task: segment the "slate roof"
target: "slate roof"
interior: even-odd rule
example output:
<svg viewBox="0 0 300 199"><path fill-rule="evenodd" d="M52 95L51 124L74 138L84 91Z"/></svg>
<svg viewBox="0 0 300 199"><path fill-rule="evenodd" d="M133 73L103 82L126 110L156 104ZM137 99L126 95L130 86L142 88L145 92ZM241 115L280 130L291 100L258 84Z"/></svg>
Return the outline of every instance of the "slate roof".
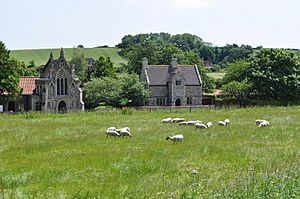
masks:
<svg viewBox="0 0 300 199"><path fill-rule="evenodd" d="M22 95L31 95L33 94L33 90L36 88L35 85L35 80L39 78L37 77L21 77L20 76L19 87L23 89Z"/></svg>
<svg viewBox="0 0 300 199"><path fill-rule="evenodd" d="M171 67L168 65L148 65L146 68L147 77L148 77L150 86L151 85L166 85L172 71L171 72ZM194 65L177 65L177 68L175 72L180 72L183 76L184 80L185 78L186 85L201 85L201 79L199 75L198 77L198 71Z"/></svg>

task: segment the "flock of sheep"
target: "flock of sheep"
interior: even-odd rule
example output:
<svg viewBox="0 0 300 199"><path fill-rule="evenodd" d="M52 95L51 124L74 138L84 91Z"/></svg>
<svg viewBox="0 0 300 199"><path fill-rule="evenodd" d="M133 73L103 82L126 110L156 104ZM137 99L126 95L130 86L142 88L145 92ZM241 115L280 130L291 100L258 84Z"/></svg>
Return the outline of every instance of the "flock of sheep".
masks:
<svg viewBox="0 0 300 199"><path fill-rule="evenodd" d="M161 123L176 123L181 126L189 125L193 125L197 128L203 129L207 128L211 128L213 124L212 122L208 122L205 124L201 121L199 120L187 121L183 118L166 118L161 120ZM118 129L115 127L108 127L106 131L106 135L109 136L120 137L120 136L124 137L125 136L132 137L132 134L130 133L130 129L129 127L125 127ZM179 135L169 136L165 140L170 140L174 142L174 143L183 141L183 135L181 134L177 134ZM258 119L260 120L255 120L256 125L260 127L266 127L270 125L270 123L266 120L262 120ZM218 121L218 125L221 126L226 126L230 124L230 120L228 119L223 120L225 121Z"/></svg>
<svg viewBox="0 0 300 199"><path fill-rule="evenodd" d="M207 128L211 128L212 126L212 122L207 122L207 124L206 125L202 123L203 122L199 120L191 121L185 121L185 119L183 118L166 118L162 120L161 119L161 123L178 123L180 126L185 125L193 125L197 128L201 128L202 129ZM183 136L182 134L177 134L179 135L169 136L165 139L168 140L170 140L174 142L174 143L182 141L184 137ZM255 121L256 125L257 125L260 127L266 127L270 125L270 123L266 120L260 120L260 119ZM218 121L218 125L221 126L226 126L230 124L230 120L228 119L223 120L225 121Z"/></svg>

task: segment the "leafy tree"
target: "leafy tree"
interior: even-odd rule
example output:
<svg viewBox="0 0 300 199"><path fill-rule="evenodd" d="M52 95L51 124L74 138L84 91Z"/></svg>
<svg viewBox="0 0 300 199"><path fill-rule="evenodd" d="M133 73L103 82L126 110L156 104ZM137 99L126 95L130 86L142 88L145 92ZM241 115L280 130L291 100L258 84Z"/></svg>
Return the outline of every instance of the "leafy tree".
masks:
<svg viewBox="0 0 300 199"><path fill-rule="evenodd" d="M222 89L230 96L238 99L238 103L240 100L240 99L245 98L249 93L251 89L252 85L248 80L247 78L240 82L234 80L225 85L223 85Z"/></svg>
<svg viewBox="0 0 300 199"><path fill-rule="evenodd" d="M184 51L188 51L196 49L203 45L203 40L199 37L198 36L187 33L183 33L185 34L178 34L171 36L170 40L168 41L172 44L173 44L180 49Z"/></svg>
<svg viewBox="0 0 300 199"><path fill-rule="evenodd" d="M285 100L285 101L299 99L300 95L300 62L298 57L292 52L287 50L279 49L263 49L256 53L251 60L249 72L249 79L253 84L253 91L258 95L260 99Z"/></svg>
<svg viewBox="0 0 300 199"><path fill-rule="evenodd" d="M139 79L138 75L134 74L130 74L132 75L127 75L122 77L121 79L122 89L122 99L124 99L128 100L129 103L127 105L135 106L139 106L144 105L146 100L149 95L149 93L145 88L142 82L139 81Z"/></svg>
<svg viewBox="0 0 300 199"><path fill-rule="evenodd" d="M222 80L223 84L227 84L231 82L231 81L235 81L240 82L244 80L249 74L249 70L250 64L248 61L244 60L238 60L232 63L228 63L225 75Z"/></svg>
<svg viewBox="0 0 300 199"><path fill-rule="evenodd" d="M119 78L118 79L110 77L94 78L89 82L84 85L85 95L85 101L88 108L96 108L99 104L104 103L111 106L119 107L127 103L127 105L136 106L143 105L145 101L149 94L147 90L144 87L144 86L139 80L138 76L134 74L130 75L126 75Z"/></svg>
<svg viewBox="0 0 300 199"><path fill-rule="evenodd" d="M0 43L0 89L0 93L9 93L13 97L17 96L20 93L20 89L18 85L19 83L20 72L20 68L19 63L12 59L9 57L10 51L6 49L5 45L1 40Z"/></svg>
<svg viewBox="0 0 300 199"><path fill-rule="evenodd" d="M111 77L116 77L116 73L115 69L113 65L113 62L111 62L110 57L104 57L100 56L96 61L95 66L95 68L91 75L94 78Z"/></svg>
<svg viewBox="0 0 300 199"><path fill-rule="evenodd" d="M80 80L83 81L84 81L85 77L85 74L87 70L87 64L85 60L84 55L81 51L80 53L80 49L76 48L73 48L73 53L72 58L70 62L70 64L74 64L75 66L75 73Z"/></svg>
<svg viewBox="0 0 300 199"><path fill-rule="evenodd" d="M87 107L90 108L94 108L100 105L100 103L105 103L106 105L117 106L122 98L121 99L122 89L122 85L121 85L119 80L114 78L108 77L104 77L102 78L91 78L93 79L85 84L84 83L85 97L85 102Z"/></svg>

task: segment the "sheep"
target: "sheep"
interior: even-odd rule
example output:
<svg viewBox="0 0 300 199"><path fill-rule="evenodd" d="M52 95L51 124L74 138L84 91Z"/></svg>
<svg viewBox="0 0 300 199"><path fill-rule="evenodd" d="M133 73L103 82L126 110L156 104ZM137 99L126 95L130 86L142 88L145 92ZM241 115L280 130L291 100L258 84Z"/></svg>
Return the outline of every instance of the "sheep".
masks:
<svg viewBox="0 0 300 199"><path fill-rule="evenodd" d="M119 136L121 135L116 131L107 131L106 134L108 136L116 136L114 137Z"/></svg>
<svg viewBox="0 0 300 199"><path fill-rule="evenodd" d="M202 128L200 129L206 128L208 127L204 124L200 123L197 123L195 124L196 128Z"/></svg>
<svg viewBox="0 0 300 199"><path fill-rule="evenodd" d="M218 125L221 126L226 126L226 123L222 121L218 121Z"/></svg>
<svg viewBox="0 0 300 199"><path fill-rule="evenodd" d="M107 128L106 132L112 131L116 131L116 127L111 127Z"/></svg>
<svg viewBox="0 0 300 199"><path fill-rule="evenodd" d="M230 120L229 119L225 119L224 122L226 125L230 124Z"/></svg>
<svg viewBox="0 0 300 199"><path fill-rule="evenodd" d="M202 121L198 120L194 121L188 121L187 124L190 125L195 125L197 123L202 123Z"/></svg>
<svg viewBox="0 0 300 199"><path fill-rule="evenodd" d="M172 121L172 118L166 118L162 120L161 119L161 123L172 123L173 119Z"/></svg>
<svg viewBox="0 0 300 199"><path fill-rule="evenodd" d="M212 126L212 122L208 122L207 124L207 128L211 128Z"/></svg>
<svg viewBox="0 0 300 199"><path fill-rule="evenodd" d="M115 130L119 133L124 130L129 131L130 133L130 128L129 127L125 127L123 128L117 129Z"/></svg>
<svg viewBox="0 0 300 199"><path fill-rule="evenodd" d="M173 118L173 121L171 122L175 123L179 123L185 121L185 119L183 118Z"/></svg>
<svg viewBox="0 0 300 199"><path fill-rule="evenodd" d="M265 120L257 119L259 120L255 120L256 125L258 125Z"/></svg>
<svg viewBox="0 0 300 199"><path fill-rule="evenodd" d="M270 125L268 121L265 120L263 121L259 124L259 127L266 127Z"/></svg>
<svg viewBox="0 0 300 199"><path fill-rule="evenodd" d="M194 124L198 123L202 124L202 121L198 120L193 121L196 123Z"/></svg>
<svg viewBox="0 0 300 199"><path fill-rule="evenodd" d="M177 134L179 135L169 136L165 139L168 140L174 141L172 142L174 143L183 141L183 137L184 138L182 134Z"/></svg>
<svg viewBox="0 0 300 199"><path fill-rule="evenodd" d="M123 130L120 132L120 136L125 137L123 136L127 136L132 137L132 135L129 131L125 130Z"/></svg>
<svg viewBox="0 0 300 199"><path fill-rule="evenodd" d="M184 121L180 122L179 123L180 126L184 125L188 125L188 122Z"/></svg>

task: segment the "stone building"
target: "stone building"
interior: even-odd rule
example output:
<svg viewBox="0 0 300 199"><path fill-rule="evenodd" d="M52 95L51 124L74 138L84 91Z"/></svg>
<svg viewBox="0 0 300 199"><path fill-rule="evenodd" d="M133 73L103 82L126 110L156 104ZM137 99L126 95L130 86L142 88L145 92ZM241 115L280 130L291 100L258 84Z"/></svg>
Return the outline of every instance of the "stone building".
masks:
<svg viewBox="0 0 300 199"><path fill-rule="evenodd" d="M172 58L170 65L148 65L148 59L143 57L142 64L142 68L141 72L140 79L144 83L146 87L150 92L147 105L150 106L193 106L202 105L202 81L198 69L196 65L177 65L177 58Z"/></svg>
<svg viewBox="0 0 300 199"><path fill-rule="evenodd" d="M69 65L65 58L63 49L61 49L60 56L58 59L53 59L52 51L49 58L46 64L40 67L40 77L21 77L19 85L22 90L22 97L14 101L9 101L5 107L4 105L4 111L39 111L58 112L62 112L77 111L84 110L84 104L82 98L82 91L80 87L80 82L75 75L74 65Z"/></svg>

